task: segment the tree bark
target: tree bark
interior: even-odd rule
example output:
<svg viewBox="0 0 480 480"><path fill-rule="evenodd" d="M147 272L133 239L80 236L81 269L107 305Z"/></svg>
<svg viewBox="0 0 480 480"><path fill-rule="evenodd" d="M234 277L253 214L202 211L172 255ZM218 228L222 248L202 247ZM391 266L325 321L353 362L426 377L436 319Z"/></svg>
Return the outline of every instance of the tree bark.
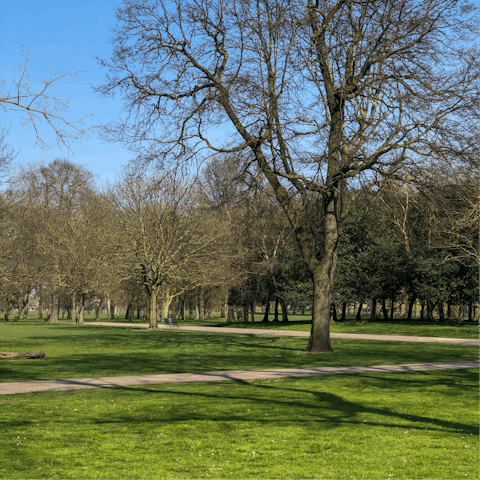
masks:
<svg viewBox="0 0 480 480"><path fill-rule="evenodd" d="M332 269L333 265L330 265L329 262L322 262L313 270L313 296L312 319L312 325L310 339L306 350L313 353L328 352L333 352L330 341L330 329L331 289L333 280Z"/></svg>
<svg viewBox="0 0 480 480"><path fill-rule="evenodd" d="M347 303L343 301L342 306L341 321L346 321L346 317Z"/></svg>
<svg viewBox="0 0 480 480"><path fill-rule="evenodd" d="M288 311L286 303L283 299L281 302L282 314L282 321L284 322L288 322Z"/></svg>

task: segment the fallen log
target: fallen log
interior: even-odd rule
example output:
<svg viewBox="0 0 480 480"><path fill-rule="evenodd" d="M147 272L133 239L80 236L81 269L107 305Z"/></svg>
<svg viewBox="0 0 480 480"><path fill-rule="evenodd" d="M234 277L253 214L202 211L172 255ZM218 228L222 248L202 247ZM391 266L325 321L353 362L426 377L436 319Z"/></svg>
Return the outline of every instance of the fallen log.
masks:
<svg viewBox="0 0 480 480"><path fill-rule="evenodd" d="M26 352L0 352L0 360L7 360L24 359L28 359L41 358L45 357L45 352L41 350L40 351Z"/></svg>

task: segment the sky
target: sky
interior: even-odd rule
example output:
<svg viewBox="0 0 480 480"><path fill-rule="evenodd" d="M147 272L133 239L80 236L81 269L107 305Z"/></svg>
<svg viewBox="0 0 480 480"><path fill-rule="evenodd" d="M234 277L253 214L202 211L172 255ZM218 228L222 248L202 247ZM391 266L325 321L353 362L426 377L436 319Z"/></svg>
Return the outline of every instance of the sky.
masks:
<svg viewBox="0 0 480 480"><path fill-rule="evenodd" d="M30 61L28 67L32 89L40 85L42 79L53 78L56 72L67 72L84 71L73 79L67 78L56 84L51 92L65 100L69 98L69 109L65 116L69 121L92 115L85 123L86 128L114 121L120 115L123 104L120 97L104 99L91 88L103 84L106 72L99 67L94 57L109 58L112 47L109 41L112 35L111 30L115 25L115 8L120 4L120 0L83 0L79 2L67 2L63 0L25 0L21 2L3 2L0 18L0 62L5 89L12 85L12 79L19 76L15 66L22 63L21 48L23 43ZM113 180L115 173L134 155L119 144L102 142L94 133L86 141L72 143L71 150L57 147L53 131L44 124L40 129L41 137L53 148L45 151L35 146L36 140L33 129L24 126L18 113L0 111L0 124L10 126L9 143L18 151L17 162L24 165L30 162L49 162L57 158L67 158L72 162L82 164L98 175L100 181Z"/></svg>

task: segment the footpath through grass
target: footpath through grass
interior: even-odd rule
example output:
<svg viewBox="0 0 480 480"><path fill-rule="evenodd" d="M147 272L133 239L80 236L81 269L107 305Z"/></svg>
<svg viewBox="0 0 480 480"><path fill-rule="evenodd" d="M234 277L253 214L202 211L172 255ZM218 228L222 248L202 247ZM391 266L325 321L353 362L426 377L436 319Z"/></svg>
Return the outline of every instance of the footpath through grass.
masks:
<svg viewBox="0 0 480 480"><path fill-rule="evenodd" d="M43 350L47 353L45 359L1 361L0 366L0 382L152 374L202 372L225 370L284 368L395 364L425 362L473 360L478 358L478 348L473 346L372 341L349 339L333 339L331 343L336 353L311 355L304 353L309 338L293 337L281 337L168 330L153 332L132 327L81 326L73 324L50 325L32 322L0 323L0 351L28 351Z"/></svg>
<svg viewBox="0 0 480 480"><path fill-rule="evenodd" d="M371 322L365 317L362 321L355 321L354 317L347 317L347 322L337 322L329 327L332 333L350 333L419 336L474 339L479 339L479 325L467 324L459 327L456 323L429 322L414 320L410 321L399 319L387 322L383 321ZM200 322L193 320L181 321L179 325L199 325L224 327L271 329L278 330L311 331L311 316L289 314L289 322L273 322L273 315L269 315L270 321L266 323L262 322L263 314L255 314L255 323L227 323L225 318L216 317ZM93 313L85 316L85 321L96 321ZM149 323L144 318L135 319L131 323ZM28 315L30 319L36 318L36 312L32 312ZM107 321L106 313L100 316L100 321ZM126 322L121 314L117 322Z"/></svg>
<svg viewBox="0 0 480 480"><path fill-rule="evenodd" d="M1 397L2 423L0 427L1 477L11 479L43 478L100 479L204 478L249 479L271 478L384 479L478 479L478 370L330 376L264 381L181 384L42 393Z"/></svg>

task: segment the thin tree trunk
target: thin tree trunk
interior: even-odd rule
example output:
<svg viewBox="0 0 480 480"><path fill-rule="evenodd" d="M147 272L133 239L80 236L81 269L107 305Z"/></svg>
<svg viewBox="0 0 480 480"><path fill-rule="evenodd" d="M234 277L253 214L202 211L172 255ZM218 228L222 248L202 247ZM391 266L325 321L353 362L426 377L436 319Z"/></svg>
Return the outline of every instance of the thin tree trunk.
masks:
<svg viewBox="0 0 480 480"><path fill-rule="evenodd" d="M255 323L255 305L256 304L252 303L250 305L251 322L251 323Z"/></svg>
<svg viewBox="0 0 480 480"><path fill-rule="evenodd" d="M386 302L385 298L382 298L381 301L381 305L383 316L385 321L388 321L388 312L386 306Z"/></svg>
<svg viewBox="0 0 480 480"><path fill-rule="evenodd" d="M281 301L282 315L282 321L284 322L288 322L288 310L286 302L283 300Z"/></svg>
<svg viewBox="0 0 480 480"><path fill-rule="evenodd" d="M347 303L345 302L342 303L342 308L341 319L342 321L346 321L346 317Z"/></svg>
<svg viewBox="0 0 480 480"><path fill-rule="evenodd" d="M127 320L129 320L130 316L130 311L132 307L131 303L128 303L124 319Z"/></svg>
<svg viewBox="0 0 480 480"><path fill-rule="evenodd" d="M361 316L363 305L362 301L361 303L360 301L358 307L356 314L356 321L361 321L362 317Z"/></svg>
<svg viewBox="0 0 480 480"><path fill-rule="evenodd" d="M156 288L152 286L149 293L149 329L154 331L157 327L157 293Z"/></svg>
<svg viewBox="0 0 480 480"><path fill-rule="evenodd" d="M103 304L104 298L102 297L100 297L99 303L96 308L95 311L95 321L99 321L100 320L100 316L101 310Z"/></svg>
<svg viewBox="0 0 480 480"><path fill-rule="evenodd" d="M393 321L394 319L395 302L395 298L393 294L390 301L391 303L390 320Z"/></svg>
<svg viewBox="0 0 480 480"><path fill-rule="evenodd" d="M106 306L107 312L107 321L110 321L111 319L111 303L109 295L107 293L107 308Z"/></svg>
<svg viewBox="0 0 480 480"><path fill-rule="evenodd" d="M81 298L81 303L80 308L78 324L82 325L84 324L84 319L85 301L85 295L86 294L82 293Z"/></svg>
<svg viewBox="0 0 480 480"><path fill-rule="evenodd" d="M205 321L205 298L204 291L203 287L200 287L199 292L199 302L198 306L199 310L199 321Z"/></svg>
<svg viewBox="0 0 480 480"><path fill-rule="evenodd" d="M279 320L279 303L278 298L275 298L274 316L274 317L273 321L278 322Z"/></svg>
<svg viewBox="0 0 480 480"><path fill-rule="evenodd" d="M270 308L270 299L268 296L265 305L265 311L264 316L262 322L266 322L270 321L268 319Z"/></svg>
<svg viewBox="0 0 480 480"><path fill-rule="evenodd" d="M331 318L333 322L334 323L338 321L337 314L337 308L335 303L333 302L332 301L331 308Z"/></svg>
<svg viewBox="0 0 480 480"><path fill-rule="evenodd" d="M43 319L43 298L39 293L38 300L39 305L38 308L38 319ZM40 290L41 286L39 289Z"/></svg>
<svg viewBox="0 0 480 480"><path fill-rule="evenodd" d="M371 314L370 321L374 322L376 319L377 299L373 299L372 302L371 310Z"/></svg>
<svg viewBox="0 0 480 480"><path fill-rule="evenodd" d="M412 314L414 306L416 301L416 297L413 293L409 301L408 309L407 320L412 320Z"/></svg>
<svg viewBox="0 0 480 480"><path fill-rule="evenodd" d="M437 304L437 306L439 314L439 321L441 322L445 322L444 307L443 302L439 301Z"/></svg>

